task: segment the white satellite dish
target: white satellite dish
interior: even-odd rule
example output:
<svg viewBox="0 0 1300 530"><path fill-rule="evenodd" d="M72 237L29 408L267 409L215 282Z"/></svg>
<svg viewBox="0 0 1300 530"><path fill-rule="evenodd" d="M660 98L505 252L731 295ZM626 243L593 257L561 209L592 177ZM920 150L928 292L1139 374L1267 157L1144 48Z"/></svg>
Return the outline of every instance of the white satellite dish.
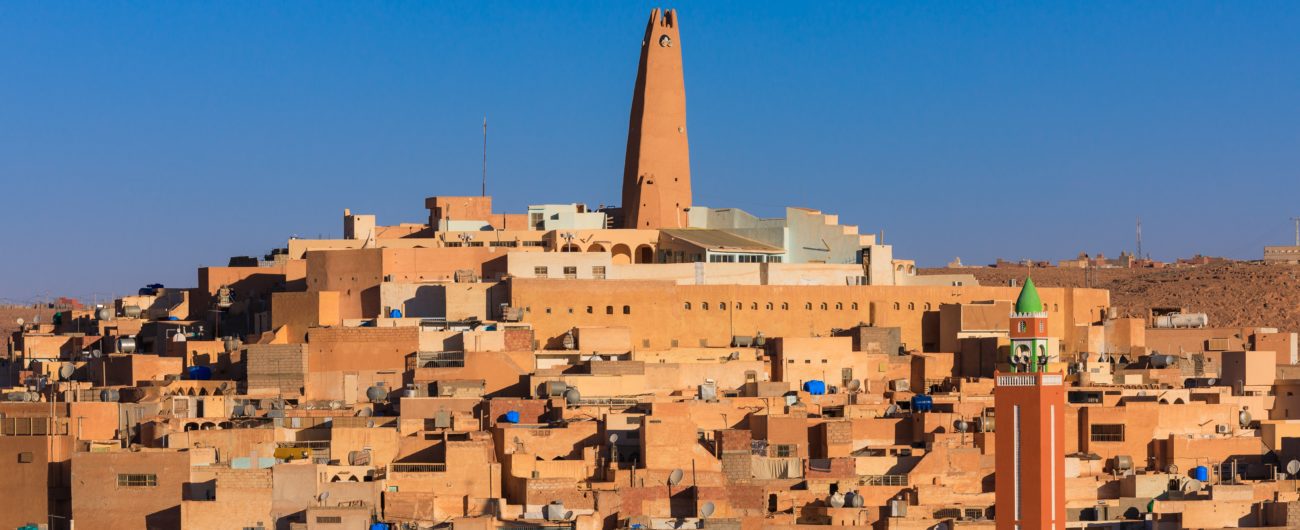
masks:
<svg viewBox="0 0 1300 530"><path fill-rule="evenodd" d="M714 503L710 501L706 501L700 508L700 518L707 518L711 516L715 511L715 507Z"/></svg>
<svg viewBox="0 0 1300 530"><path fill-rule="evenodd" d="M1293 476L1300 472L1300 460L1293 459L1286 464L1286 471Z"/></svg>
<svg viewBox="0 0 1300 530"><path fill-rule="evenodd" d="M1204 486L1202 482L1198 480L1194 479L1189 479L1182 484L1181 491L1185 493L1191 493L1200 491Z"/></svg>
<svg viewBox="0 0 1300 530"><path fill-rule="evenodd" d="M608 438L609 443L613 444L616 443L619 439L619 435L616 433L611 433Z"/></svg>
<svg viewBox="0 0 1300 530"><path fill-rule="evenodd" d="M20 317L16 319L16 324L21 327L25 324L25 319L24 319Z"/></svg>
<svg viewBox="0 0 1300 530"><path fill-rule="evenodd" d="M858 391L861 387L861 381L856 379L848 381L846 387L850 392L854 392Z"/></svg>
<svg viewBox="0 0 1300 530"><path fill-rule="evenodd" d="M680 483L683 478L684 474L682 470L679 468L673 470L670 474L668 478L668 483L670 486L674 486Z"/></svg>

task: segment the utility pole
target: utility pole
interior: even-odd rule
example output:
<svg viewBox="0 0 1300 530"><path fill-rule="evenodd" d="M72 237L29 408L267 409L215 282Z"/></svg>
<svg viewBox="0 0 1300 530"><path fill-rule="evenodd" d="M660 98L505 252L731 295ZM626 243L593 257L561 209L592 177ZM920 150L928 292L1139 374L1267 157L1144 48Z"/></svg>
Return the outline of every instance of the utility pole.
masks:
<svg viewBox="0 0 1300 530"><path fill-rule="evenodd" d="M1295 245L1300 247L1300 217L1294 217L1290 219L1295 223Z"/></svg>
<svg viewBox="0 0 1300 530"><path fill-rule="evenodd" d="M483 121L483 138L482 161L482 175L481 196L486 197L486 159L487 137L487 120L485 115Z"/></svg>

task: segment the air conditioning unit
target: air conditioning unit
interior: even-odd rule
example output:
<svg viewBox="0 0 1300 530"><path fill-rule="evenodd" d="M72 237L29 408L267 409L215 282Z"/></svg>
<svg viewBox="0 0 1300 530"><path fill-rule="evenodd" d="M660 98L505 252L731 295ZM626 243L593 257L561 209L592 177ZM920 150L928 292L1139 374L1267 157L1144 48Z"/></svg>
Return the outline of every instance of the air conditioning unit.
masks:
<svg viewBox="0 0 1300 530"><path fill-rule="evenodd" d="M1226 424L1217 424L1216 427L1216 432L1219 434L1230 434L1231 430L1230 426Z"/></svg>

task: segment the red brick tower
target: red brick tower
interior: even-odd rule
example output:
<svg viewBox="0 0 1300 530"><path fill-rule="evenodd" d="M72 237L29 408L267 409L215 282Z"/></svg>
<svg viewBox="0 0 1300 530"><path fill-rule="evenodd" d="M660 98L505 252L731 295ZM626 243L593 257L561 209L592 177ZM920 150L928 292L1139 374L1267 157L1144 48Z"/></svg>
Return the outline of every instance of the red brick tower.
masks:
<svg viewBox="0 0 1300 530"><path fill-rule="evenodd" d="M652 11L643 43L631 111L622 195L622 205L625 228L678 228L687 226L686 210L692 205L683 69L677 16L675 10L661 11L657 8Z"/></svg>
<svg viewBox="0 0 1300 530"><path fill-rule="evenodd" d="M1063 530L1066 524L1064 458L1064 418L1065 398L1064 375L1053 364L1047 332L1047 315L1032 281L1026 281L1011 318L1010 372L996 372L995 413L997 419L995 491L996 527L1000 530Z"/></svg>

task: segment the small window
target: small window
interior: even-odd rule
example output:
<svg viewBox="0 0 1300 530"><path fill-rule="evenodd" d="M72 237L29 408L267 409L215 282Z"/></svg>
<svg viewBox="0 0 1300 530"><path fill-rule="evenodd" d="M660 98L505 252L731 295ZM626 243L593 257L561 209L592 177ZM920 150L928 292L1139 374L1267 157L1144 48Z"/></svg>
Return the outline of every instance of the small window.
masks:
<svg viewBox="0 0 1300 530"><path fill-rule="evenodd" d="M319 524L342 524L342 516L317 516L315 522Z"/></svg>
<svg viewBox="0 0 1300 530"><path fill-rule="evenodd" d="M787 444L780 444L773 446L773 456L780 458L789 458L795 456L795 446Z"/></svg>
<svg viewBox="0 0 1300 530"><path fill-rule="evenodd" d="M824 311L828 310L828 304L824 302L820 304L820 310Z"/></svg>
<svg viewBox="0 0 1300 530"><path fill-rule="evenodd" d="M859 308L857 303L855 302L853 303L851 303L850 309L854 311L857 311Z"/></svg>
<svg viewBox="0 0 1300 530"><path fill-rule="evenodd" d="M1040 332L1044 332L1045 330L1045 324L1043 321L1039 321L1038 324L1038 331Z"/></svg>
<svg viewBox="0 0 1300 530"><path fill-rule="evenodd" d="M769 310L773 310L774 306L771 302L767 302L765 306L765 309L771 311Z"/></svg>
<svg viewBox="0 0 1300 530"><path fill-rule="evenodd" d="M630 306L626 305L625 304L622 308L622 314L627 315L631 313Z"/></svg>
<svg viewBox="0 0 1300 530"><path fill-rule="evenodd" d="M594 279L606 279L606 270L605 266L592 266L592 274Z"/></svg>
<svg viewBox="0 0 1300 530"><path fill-rule="evenodd" d="M781 309L784 310L788 310L789 308L789 304L785 302L784 301L781 305Z"/></svg>
<svg viewBox="0 0 1300 530"><path fill-rule="evenodd" d="M614 314L614 307L612 306L607 306L605 312L608 316Z"/></svg>
<svg viewBox="0 0 1300 530"><path fill-rule="evenodd" d="M34 460L34 454L31 452L19 452L18 455L18 463L32 463Z"/></svg>
<svg viewBox="0 0 1300 530"><path fill-rule="evenodd" d="M913 302L909 302L908 305L908 310L915 310L915 305Z"/></svg>
<svg viewBox="0 0 1300 530"><path fill-rule="evenodd" d="M594 312L594 307L592 306L586 306L586 313L589 314L593 314Z"/></svg>
<svg viewBox="0 0 1300 530"><path fill-rule="evenodd" d="M1123 442L1125 438L1125 426L1122 424L1094 424L1090 426L1090 440L1094 442Z"/></svg>
<svg viewBox="0 0 1300 530"><path fill-rule="evenodd" d="M805 309L807 310L811 310L812 308L812 302L811 304L810 302L805 304Z"/></svg>
<svg viewBox="0 0 1300 530"><path fill-rule="evenodd" d="M896 302L893 304L893 308L895 311L900 310L900 303Z"/></svg>
<svg viewBox="0 0 1300 530"><path fill-rule="evenodd" d="M563 269L564 275L566 279L576 279L577 275L577 266L565 266Z"/></svg>
<svg viewBox="0 0 1300 530"><path fill-rule="evenodd" d="M835 305L835 310L842 310L843 308L843 304L839 302L838 301Z"/></svg>
<svg viewBox="0 0 1300 530"><path fill-rule="evenodd" d="M1024 333L1027 329L1027 323L1023 320L1018 322L1017 327L1018 331Z"/></svg>
<svg viewBox="0 0 1300 530"><path fill-rule="evenodd" d="M552 311L550 307L548 307L544 309L546 314L551 314L552 312Z"/></svg>
<svg viewBox="0 0 1300 530"><path fill-rule="evenodd" d="M689 302L684 302L684 310L691 310L691 303Z"/></svg>
<svg viewBox="0 0 1300 530"><path fill-rule="evenodd" d="M706 312L709 308L709 306L708 302L702 302L701 307L702 310L706 310Z"/></svg>
<svg viewBox="0 0 1300 530"><path fill-rule="evenodd" d="M157 487L157 478L156 474L119 474L117 477L117 485L120 487Z"/></svg>
<svg viewBox="0 0 1300 530"><path fill-rule="evenodd" d="M932 309L931 303L927 302L924 305L924 310L927 311L931 311Z"/></svg>
<svg viewBox="0 0 1300 530"><path fill-rule="evenodd" d="M538 266L534 267L534 277L541 278L548 278L548 267L544 266Z"/></svg>

